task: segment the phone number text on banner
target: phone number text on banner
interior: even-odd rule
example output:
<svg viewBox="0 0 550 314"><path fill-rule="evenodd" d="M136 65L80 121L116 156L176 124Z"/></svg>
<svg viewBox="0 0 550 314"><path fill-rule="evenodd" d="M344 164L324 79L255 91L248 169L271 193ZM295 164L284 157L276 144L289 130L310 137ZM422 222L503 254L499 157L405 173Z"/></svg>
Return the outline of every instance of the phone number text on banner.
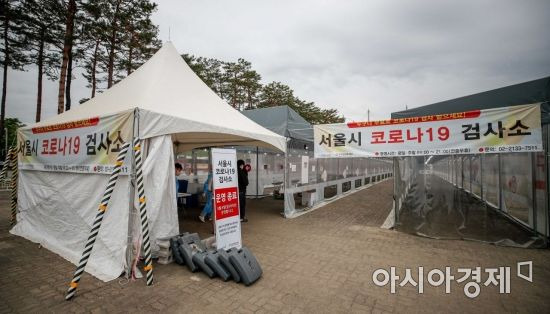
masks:
<svg viewBox="0 0 550 314"><path fill-rule="evenodd" d="M347 157L386 157L432 155L521 152L543 151L542 139L540 104L531 104L518 106L416 117L368 122L356 122L337 124L314 125L314 152L315 158Z"/></svg>
<svg viewBox="0 0 550 314"><path fill-rule="evenodd" d="M117 156L125 142L131 141L132 129L132 112L125 113L102 117L97 117L76 121L41 127L18 130L18 155L20 169L62 172L93 173L111 173L114 169ZM121 173L129 173L131 167L124 165Z"/></svg>

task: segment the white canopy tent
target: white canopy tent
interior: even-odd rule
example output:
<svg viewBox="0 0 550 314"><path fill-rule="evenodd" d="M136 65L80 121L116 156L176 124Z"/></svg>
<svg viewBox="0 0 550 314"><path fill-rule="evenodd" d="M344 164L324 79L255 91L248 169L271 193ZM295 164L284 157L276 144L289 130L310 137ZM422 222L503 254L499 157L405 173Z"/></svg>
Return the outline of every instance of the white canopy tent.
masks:
<svg viewBox="0 0 550 314"><path fill-rule="evenodd" d="M129 76L108 90L85 103L59 115L27 127L32 128L118 113L139 108L139 136L143 139L169 134L175 134L174 140L178 145L178 150L182 152L198 146L233 145L240 145L269 147L284 151L286 146L285 138L262 127L235 110L209 88L187 65L172 44L168 42L147 62Z"/></svg>
<svg viewBox="0 0 550 314"><path fill-rule="evenodd" d="M155 238L177 234L179 230L175 192L174 151L185 151L195 147L234 145L245 145L272 148L285 152L287 140L252 121L230 106L205 85L186 64L171 43L166 43L151 59L129 76L102 94L71 110L18 131L20 173L19 178L17 223L10 232L36 242L77 265L108 179L109 175L95 173L95 165L82 173L74 168L25 164L27 156L36 154L36 160L48 162L49 155L40 155L41 146L30 148L27 134L39 133L43 130L61 138L70 131L56 126L76 125L73 121L81 121L94 118L98 121L128 116L126 129L131 130L125 141L132 141L137 135L142 141L144 160L143 170L151 239L155 252ZM118 180L91 256L85 271L104 281L115 279L124 271L129 269L132 258L129 245L139 245L141 231L137 219L137 201L132 182L132 176L122 175ZM126 159L126 164L131 165L131 152ZM87 129L79 124L78 128L83 132Z"/></svg>

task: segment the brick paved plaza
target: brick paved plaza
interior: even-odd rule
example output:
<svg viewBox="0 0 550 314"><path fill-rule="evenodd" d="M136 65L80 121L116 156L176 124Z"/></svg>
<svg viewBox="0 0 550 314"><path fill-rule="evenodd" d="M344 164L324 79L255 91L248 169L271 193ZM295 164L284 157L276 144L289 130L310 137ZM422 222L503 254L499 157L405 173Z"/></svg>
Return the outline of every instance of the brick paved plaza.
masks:
<svg viewBox="0 0 550 314"><path fill-rule="evenodd" d="M201 273L192 273L178 264L155 265L155 283L153 287L146 287L144 281L129 282L122 278L106 284L86 274L83 278L74 301L64 302L64 294L76 266L36 244L8 233L9 219L9 204L6 194L2 194L0 202L0 263L2 271L0 278L0 313L23 312L181 312L189 313L217 312L263 313L267 312L302 313L459 312L531 312L546 313L550 311L550 251L500 247L474 242L429 239L378 228L384 221L392 204L392 181L389 180L343 198L313 212L295 219L284 219L279 215L283 202L270 199L249 201L249 222L243 225L243 242L255 253L263 268L263 277L251 287L210 278ZM372 282L372 272L378 268L396 266L399 274L404 274L404 269L422 266L426 269L450 267L487 267L512 266L511 294L499 294L497 286L481 287L481 294L475 299L466 298L463 291L463 284L451 283L451 293L446 295L444 286L431 287L426 284L424 294L419 294L412 286L397 287L397 293L392 295L389 286L379 287ZM194 211L187 211L180 229L187 231L198 231L202 237L209 236L209 225L197 223ZM516 262L533 261L533 284L515 276Z"/></svg>

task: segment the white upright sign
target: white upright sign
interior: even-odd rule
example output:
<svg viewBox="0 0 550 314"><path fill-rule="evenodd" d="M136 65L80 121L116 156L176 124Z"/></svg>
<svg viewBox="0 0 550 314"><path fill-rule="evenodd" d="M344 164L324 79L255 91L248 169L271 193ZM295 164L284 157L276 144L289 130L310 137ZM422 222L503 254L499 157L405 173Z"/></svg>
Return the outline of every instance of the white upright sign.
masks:
<svg viewBox="0 0 550 314"><path fill-rule="evenodd" d="M216 237L217 249L241 248L242 247L239 205L238 176L237 172L236 151L233 149L220 149L212 148L212 155L213 183L213 193Z"/></svg>

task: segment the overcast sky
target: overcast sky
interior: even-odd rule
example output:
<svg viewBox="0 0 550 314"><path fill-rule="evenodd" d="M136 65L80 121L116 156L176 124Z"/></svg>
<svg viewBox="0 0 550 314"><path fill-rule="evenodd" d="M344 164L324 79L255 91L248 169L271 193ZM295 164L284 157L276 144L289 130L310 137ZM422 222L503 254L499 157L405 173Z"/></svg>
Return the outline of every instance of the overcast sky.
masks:
<svg viewBox="0 0 550 314"><path fill-rule="evenodd" d="M295 95L304 100L313 101L322 108L336 108L349 120L366 120L368 108L371 112L371 119L387 119L392 112L462 96L543 77L550 75L550 1L510 0L412 1L326 1L320 0L278 1L236 0L231 1L179 0L158 0L158 9L153 18L160 28L160 38L167 41L170 27L170 38L180 53L186 53L228 61L235 61L240 57L252 62L252 66L262 75L263 82L280 81L294 89ZM34 121L36 97L36 70L30 69L27 73L9 71L7 115L29 123ZM43 118L55 115L57 106L57 83L47 82L44 91ZM79 75L72 91L74 103L90 94L84 81Z"/></svg>

